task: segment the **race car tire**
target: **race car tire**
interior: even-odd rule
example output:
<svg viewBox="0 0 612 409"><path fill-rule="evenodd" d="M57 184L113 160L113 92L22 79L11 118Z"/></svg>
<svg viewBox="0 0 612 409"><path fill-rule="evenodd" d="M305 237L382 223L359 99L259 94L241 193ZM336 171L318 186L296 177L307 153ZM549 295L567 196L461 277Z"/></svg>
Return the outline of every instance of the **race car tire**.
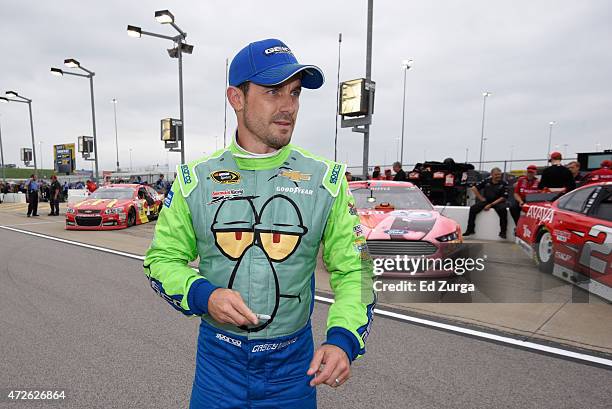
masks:
<svg viewBox="0 0 612 409"><path fill-rule="evenodd" d="M534 247L534 255L536 263L540 271L550 274L553 270L554 259L553 250L553 244L552 237L551 233L547 230L543 228L539 234Z"/></svg>
<svg viewBox="0 0 612 409"><path fill-rule="evenodd" d="M132 206L129 210L127 220L127 226L130 227L135 225L136 223L136 213L134 208Z"/></svg>

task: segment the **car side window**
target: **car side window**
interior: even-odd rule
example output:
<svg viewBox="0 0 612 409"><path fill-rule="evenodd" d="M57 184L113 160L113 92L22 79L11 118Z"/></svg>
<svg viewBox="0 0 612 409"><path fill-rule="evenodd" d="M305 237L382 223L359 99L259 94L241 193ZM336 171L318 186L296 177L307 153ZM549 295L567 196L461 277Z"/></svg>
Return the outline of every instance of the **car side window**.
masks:
<svg viewBox="0 0 612 409"><path fill-rule="evenodd" d="M601 192L602 198L595 209L593 209L592 216L595 218L612 222L612 190L606 190Z"/></svg>
<svg viewBox="0 0 612 409"><path fill-rule="evenodd" d="M594 191L594 188L585 188L565 194L558 202L558 207L564 210L580 213L584 211L587 201Z"/></svg>

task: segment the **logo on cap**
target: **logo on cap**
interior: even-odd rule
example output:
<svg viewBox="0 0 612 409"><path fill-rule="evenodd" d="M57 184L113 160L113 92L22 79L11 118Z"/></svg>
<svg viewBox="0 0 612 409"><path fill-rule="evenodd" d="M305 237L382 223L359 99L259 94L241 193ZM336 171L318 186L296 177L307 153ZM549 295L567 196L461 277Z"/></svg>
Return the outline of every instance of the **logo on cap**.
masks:
<svg viewBox="0 0 612 409"><path fill-rule="evenodd" d="M292 52L288 47L284 46L278 46L274 47L271 47L264 50L264 54L266 55L281 54L285 53L288 54L292 54Z"/></svg>

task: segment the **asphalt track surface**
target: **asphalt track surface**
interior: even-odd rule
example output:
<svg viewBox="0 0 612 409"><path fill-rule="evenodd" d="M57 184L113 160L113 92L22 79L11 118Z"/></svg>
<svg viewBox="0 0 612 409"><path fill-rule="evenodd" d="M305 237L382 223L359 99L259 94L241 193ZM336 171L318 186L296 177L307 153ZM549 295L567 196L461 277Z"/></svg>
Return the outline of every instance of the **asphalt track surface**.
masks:
<svg viewBox="0 0 612 409"><path fill-rule="evenodd" d="M0 390L4 394L9 390L66 390L66 399L61 402L10 402L0 398L0 408L186 408L188 404L193 374L198 320L186 318L171 308L150 290L142 272L141 261L0 229L0 352L2 359L0 374ZM377 316L369 340L367 357L353 364L353 378L340 388L318 387L319 408L609 408L612 401L612 371L606 369L388 319ZM317 302L313 318L316 341L320 343L323 338L327 306Z"/></svg>

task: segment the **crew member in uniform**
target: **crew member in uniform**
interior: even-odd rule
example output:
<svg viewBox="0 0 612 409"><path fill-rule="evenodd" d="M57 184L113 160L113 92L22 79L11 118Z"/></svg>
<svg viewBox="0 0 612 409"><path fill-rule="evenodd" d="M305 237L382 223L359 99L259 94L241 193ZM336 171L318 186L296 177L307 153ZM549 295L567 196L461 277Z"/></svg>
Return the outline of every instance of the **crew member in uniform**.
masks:
<svg viewBox="0 0 612 409"><path fill-rule="evenodd" d="M514 192L513 194L515 201L510 207L510 212L516 225L517 224L520 216L521 209L524 203L527 194L540 192L538 188L539 181L536 176L537 172L537 165L529 165L527 168L527 174L519 177L514 186Z"/></svg>
<svg viewBox="0 0 612 409"><path fill-rule="evenodd" d="M549 159L551 166L547 167L543 172L538 187L541 190L548 188L549 189L559 189L564 188L566 193L576 188L576 184L571 171L561 164L562 156L560 152L552 152Z"/></svg>
<svg viewBox="0 0 612 409"><path fill-rule="evenodd" d="M505 240L507 227L507 210L508 184L502 178L502 171L498 168L492 168L490 176L471 188L477 199L477 203L470 207L467 230L463 233L463 237L475 234L475 222L477 214L483 210L488 211L493 208L498 215L500 220L500 230L499 237Z"/></svg>

